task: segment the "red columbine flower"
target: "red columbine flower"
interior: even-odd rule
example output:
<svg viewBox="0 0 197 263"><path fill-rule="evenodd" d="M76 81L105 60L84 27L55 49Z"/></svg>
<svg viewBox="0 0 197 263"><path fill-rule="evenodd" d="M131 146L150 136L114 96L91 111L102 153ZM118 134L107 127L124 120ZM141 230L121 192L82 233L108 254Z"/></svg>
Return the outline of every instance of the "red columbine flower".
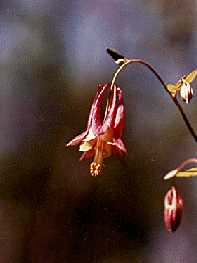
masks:
<svg viewBox="0 0 197 263"><path fill-rule="evenodd" d="M180 223L182 218L183 204L183 200L177 189L173 186L167 193L164 199L164 221L168 230L171 232L175 232L178 227Z"/></svg>
<svg viewBox="0 0 197 263"><path fill-rule="evenodd" d="M107 83L103 88L101 84L98 87L98 91L95 98L90 111L89 115L89 119L87 125L87 130L80 135L76 137L71 141L67 145L67 146L80 144L81 142L79 150L84 152L80 159L80 161L84 158L88 158L94 155L94 160L90 167L90 172L92 176L98 177L102 173L103 163L103 158L110 156L112 153L122 161L124 162L123 152L128 153L121 139L124 122L124 106L122 96L122 90L115 85L114 86L110 94L109 102L107 107L103 124L101 122L100 114L103 97L106 91L111 85ZM119 101L117 106L117 100Z"/></svg>

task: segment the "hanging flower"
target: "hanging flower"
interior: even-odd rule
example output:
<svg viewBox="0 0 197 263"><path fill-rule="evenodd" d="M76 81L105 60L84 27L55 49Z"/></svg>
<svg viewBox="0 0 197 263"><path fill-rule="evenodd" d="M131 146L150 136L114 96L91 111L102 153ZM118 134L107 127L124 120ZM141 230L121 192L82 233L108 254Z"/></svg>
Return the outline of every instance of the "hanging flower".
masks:
<svg viewBox="0 0 197 263"><path fill-rule="evenodd" d="M195 78L197 74L197 70L196 70L192 72L187 76L183 76L177 83L176 86L175 86L171 84L167 85L168 90L170 91L173 97L175 97L178 90L180 90L180 94L182 99L188 104L191 100L193 96L193 90L190 85L190 81L191 83Z"/></svg>
<svg viewBox="0 0 197 263"><path fill-rule="evenodd" d="M177 189L173 186L167 193L164 199L164 221L168 230L171 232L175 232L178 227L180 224L182 218L183 204L183 200Z"/></svg>
<svg viewBox="0 0 197 263"><path fill-rule="evenodd" d="M89 119L87 125L87 130L80 135L76 137L66 145L71 147L80 143L79 151L83 151L84 152L80 159L87 158L94 156L94 160L90 166L90 172L92 176L98 177L102 173L103 163L103 158L108 157L113 153L119 159L124 162L123 153L128 153L121 139L124 122L124 106L122 96L122 90L115 85L113 87L112 91L111 91L108 105L106 109L105 117L102 125L101 121L100 114L103 97L106 91L111 85L107 83L103 88L101 84L98 87L98 91L95 98L90 111L89 115ZM117 96L119 102L117 106Z"/></svg>
<svg viewBox="0 0 197 263"><path fill-rule="evenodd" d="M182 99L188 104L191 100L193 97L193 90L190 85L186 80L187 79L182 78L180 82L182 83L180 83L181 87L180 94Z"/></svg>

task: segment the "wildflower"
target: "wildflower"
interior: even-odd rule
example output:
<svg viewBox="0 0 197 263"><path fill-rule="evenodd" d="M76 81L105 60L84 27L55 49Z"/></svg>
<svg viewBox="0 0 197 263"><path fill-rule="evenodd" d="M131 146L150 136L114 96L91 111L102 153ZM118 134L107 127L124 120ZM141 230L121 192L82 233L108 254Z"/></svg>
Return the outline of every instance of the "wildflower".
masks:
<svg viewBox="0 0 197 263"><path fill-rule="evenodd" d="M181 88L180 92L181 96L182 99L188 104L192 98L193 96L193 90L190 85L186 80L185 78L181 78L180 82Z"/></svg>
<svg viewBox="0 0 197 263"><path fill-rule="evenodd" d="M171 232L175 232L179 225L181 221L183 208L183 200L177 189L173 186L167 193L164 199L164 221L168 230Z"/></svg>
<svg viewBox="0 0 197 263"><path fill-rule="evenodd" d="M94 160L90 166L90 172L92 176L98 177L102 173L103 163L103 158L108 157L113 153L119 159L124 162L123 153L128 153L121 139L124 122L124 106L122 96L122 90L115 85L113 87L112 91L111 91L108 105L106 109L106 114L102 125L101 122L100 114L103 97L106 91L111 85L107 83L103 88L100 84L98 87L98 91L95 98L90 111L89 115L89 119L87 125L87 130L80 135L75 138L67 144L67 146L80 144L79 150L84 152L80 159L80 161L84 158L88 158L94 156ZM117 106L117 94L119 103Z"/></svg>
<svg viewBox="0 0 197 263"><path fill-rule="evenodd" d="M188 104L191 100L193 96L193 90L190 85L190 81L191 83L195 78L197 74L197 70L195 70L187 76L183 76L177 83L176 86L174 86L171 84L170 83L167 87L168 89L171 93L173 97L175 97L178 90L180 90L181 98Z"/></svg>

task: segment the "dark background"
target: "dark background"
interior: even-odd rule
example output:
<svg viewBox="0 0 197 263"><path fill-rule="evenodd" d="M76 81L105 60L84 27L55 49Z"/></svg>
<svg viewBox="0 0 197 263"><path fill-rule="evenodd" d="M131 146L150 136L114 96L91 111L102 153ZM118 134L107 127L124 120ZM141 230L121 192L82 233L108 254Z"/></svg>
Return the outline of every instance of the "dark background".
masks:
<svg viewBox="0 0 197 263"><path fill-rule="evenodd" d="M184 200L184 213L182 222L176 233L170 234L165 228L163 221L163 199L172 182L163 180L164 175L187 159L196 156L196 144L186 127L176 107L156 77L143 65L133 64L125 68L118 77L117 84L122 88L125 107L125 126L123 132L123 140L129 154L125 158L128 164L127 168L113 156L106 159L104 172L97 180L89 175L89 164L93 161L89 159L78 162L81 154L76 147L65 147L68 142L86 129L88 114L99 84L109 83L118 67L106 52L105 47L114 48L128 58L142 59L150 63L161 75L166 83L176 84L180 77L188 74L196 68L197 50L196 1L188 0L167 1L89 0L85 1L39 0L7 0L0 3L0 76L1 82L0 111L0 150L1 166L0 189L0 262L8 263L25 262L74 262L78 263L139 262L197 262L197 228L196 178L178 180L177 186ZM194 90L194 97L188 106L178 98L196 132L197 80L192 83Z"/></svg>

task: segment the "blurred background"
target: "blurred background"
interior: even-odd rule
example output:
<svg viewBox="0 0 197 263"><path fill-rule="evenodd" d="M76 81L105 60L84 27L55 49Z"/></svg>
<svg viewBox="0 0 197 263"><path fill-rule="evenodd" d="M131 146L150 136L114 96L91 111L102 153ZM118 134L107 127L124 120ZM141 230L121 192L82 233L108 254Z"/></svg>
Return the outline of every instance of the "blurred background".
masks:
<svg viewBox="0 0 197 263"><path fill-rule="evenodd" d="M7 0L0 3L0 77L1 81L0 96L0 156L1 160L0 195L0 262L8 263L25 262L75 262L79 263L160 262L197 262L197 215L196 178L177 180L177 187L184 200L184 212L181 225L173 235L166 230L163 220L163 200L166 193L171 187L171 181L163 181L164 175L187 159L196 156L196 145L175 105L158 80L145 66L138 64L127 66L117 79L117 85L122 88L125 107L125 124L122 138L128 151L126 168L114 155L106 159L103 174L98 178L92 178L89 173L89 168L92 158L78 162L81 155L77 147L68 147L64 146L74 137L86 130L88 114L99 84L109 83L118 67L106 52L106 47L114 48L128 59L136 58L144 60L152 65L166 82L174 85L182 76L188 74L197 68L197 52L196 1L192 0L165 1L161 0L140 1L116 0L74 0L70 1L52 0ZM197 93L197 80L192 83L194 90L194 97L188 106L178 98L193 128L197 132L196 113Z"/></svg>

